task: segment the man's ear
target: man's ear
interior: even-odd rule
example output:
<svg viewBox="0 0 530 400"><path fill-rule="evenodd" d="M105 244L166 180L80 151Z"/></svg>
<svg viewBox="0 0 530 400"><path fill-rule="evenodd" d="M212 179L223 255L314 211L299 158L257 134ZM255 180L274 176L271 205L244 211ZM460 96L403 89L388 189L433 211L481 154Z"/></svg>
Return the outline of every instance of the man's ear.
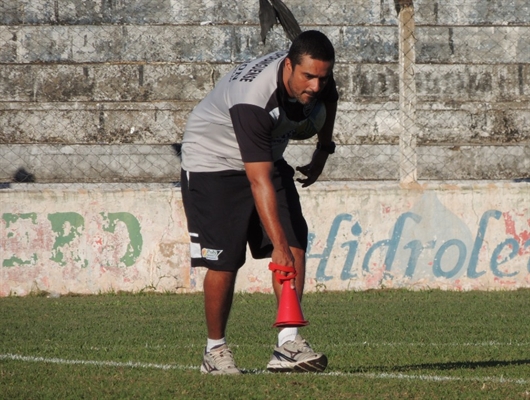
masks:
<svg viewBox="0 0 530 400"><path fill-rule="evenodd" d="M293 64L290 58L286 57L284 66L288 69L291 74L293 70Z"/></svg>

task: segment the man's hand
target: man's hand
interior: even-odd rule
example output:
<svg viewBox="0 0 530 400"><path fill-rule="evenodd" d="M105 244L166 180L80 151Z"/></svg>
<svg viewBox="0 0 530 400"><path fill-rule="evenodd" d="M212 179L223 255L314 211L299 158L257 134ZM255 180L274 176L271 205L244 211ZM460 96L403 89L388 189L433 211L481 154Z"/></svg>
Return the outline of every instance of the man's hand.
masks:
<svg viewBox="0 0 530 400"><path fill-rule="evenodd" d="M283 247L274 247L271 256L271 261L276 264L289 267L294 267L294 257L288 245ZM281 275L287 275L287 273L280 271Z"/></svg>
<svg viewBox="0 0 530 400"><path fill-rule="evenodd" d="M308 178L303 179L299 178L296 180L301 183L303 188L309 186L315 182L321 174L323 170L329 155L327 152L316 149L314 153L312 159L310 163L304 166L296 167L296 170L300 172Z"/></svg>

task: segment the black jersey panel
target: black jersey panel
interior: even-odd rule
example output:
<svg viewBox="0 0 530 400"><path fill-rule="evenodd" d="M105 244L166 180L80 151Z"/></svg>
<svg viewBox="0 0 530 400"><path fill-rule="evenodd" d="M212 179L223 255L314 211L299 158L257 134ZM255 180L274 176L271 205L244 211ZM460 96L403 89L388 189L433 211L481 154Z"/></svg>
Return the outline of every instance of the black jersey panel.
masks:
<svg viewBox="0 0 530 400"><path fill-rule="evenodd" d="M272 161L271 140L271 132L274 127L274 120L266 110L259 106L248 104L237 104L230 109L231 119L243 162L253 162Z"/></svg>

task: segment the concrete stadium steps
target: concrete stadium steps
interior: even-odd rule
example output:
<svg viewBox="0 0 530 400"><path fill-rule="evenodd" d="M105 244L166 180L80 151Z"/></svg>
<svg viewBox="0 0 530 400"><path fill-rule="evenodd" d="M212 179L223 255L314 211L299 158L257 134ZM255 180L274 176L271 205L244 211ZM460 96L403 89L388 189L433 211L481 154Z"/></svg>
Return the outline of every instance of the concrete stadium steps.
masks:
<svg viewBox="0 0 530 400"><path fill-rule="evenodd" d="M91 0L57 0L53 2L45 0L19 0L17 5L5 6L5 11L0 16L0 24L83 24L88 22L96 24L115 23L138 24L190 24L208 21L227 24L244 23L258 23L259 2L255 0L231 0L220 2L201 0L190 2L167 0L140 1L136 0L127 2ZM329 24L329 21L355 24L370 23L380 24L386 21L395 21L396 14L391 2L382 2L378 0L358 1L352 4L352 0L338 0L331 2L309 2L301 0L290 0L286 3L301 24Z"/></svg>
<svg viewBox="0 0 530 400"><path fill-rule="evenodd" d="M70 171L81 165L81 170L106 171L101 179L148 179L142 170L121 168L129 162L110 160L131 157L141 164L140 155L159 154L162 160L173 158L171 144L180 142L189 111L232 66L279 48L287 48L290 43L277 25L261 43L257 1L185 1L169 0L133 1L67 0L9 0L0 4L0 139L3 168L7 168L4 179L11 178L18 159L38 167L23 151L8 146L28 145L27 155L39 150L51 164L50 173L37 178L54 181L58 170ZM526 0L505 0L500 8L490 1L449 1L415 0L416 50L415 81L419 178L461 179L485 179L527 175L530 110L530 5ZM394 1L368 0L307 1L289 0L287 4L304 30L317 28L329 35L337 50L336 78L341 98L335 131L339 157L330 158L331 167L327 173L331 179L397 179L399 161L397 147L403 128L399 106L398 33ZM152 171L154 180L172 178L172 169L159 164ZM288 147L295 154L311 151L313 144ZM476 157L476 176L472 174L471 156ZM89 160L86 164L73 156L86 154ZM73 154L62 154L62 148L77 148ZM95 179L80 173L77 179Z"/></svg>
<svg viewBox="0 0 530 400"><path fill-rule="evenodd" d="M242 62L275 49L288 47L289 43L283 36L281 29L277 27L265 44L261 43L258 25L171 25L167 26L151 25L27 25L7 26L0 26L0 63L35 63L39 62L84 63L125 62ZM526 63L530 62L530 26L423 26L418 26L416 31L417 45L417 62L422 63ZM326 33L335 44L338 62L354 62L373 63L396 62L398 55L396 26L358 26L338 25L322 27L311 25L303 29L318 28ZM499 43L510 43L504 47Z"/></svg>
<svg viewBox="0 0 530 400"><path fill-rule="evenodd" d="M421 145L417 146L418 179L423 180L489 180L500 180L517 178L522 179L530 179L530 143L518 145L501 145L495 146L473 145L454 146L446 145ZM337 145L336 153L329 157L323 174L321 178L325 180L399 180L399 174L400 154L398 145L389 144L385 145ZM308 145L289 145L285 155L286 160L293 166L305 165L310 161L314 146Z"/></svg>
<svg viewBox="0 0 530 400"><path fill-rule="evenodd" d="M178 148L174 145L149 145L131 144L109 145L74 145L56 144L26 145L0 144L0 182L13 182L17 173L23 173L18 178L31 175L36 183L131 182L176 182L180 180L180 160L178 156ZM511 146L417 146L418 175L421 180L508 179L530 179L530 144ZM397 181L399 177L399 145L338 145L336 154L330 157L322 176L323 180L389 180ZM308 163L314 150L314 144L291 144L286 151L286 159L292 166L300 166Z"/></svg>
<svg viewBox="0 0 530 400"><path fill-rule="evenodd" d="M88 101L103 102L116 102L199 101L211 90L217 80L237 64L183 63L134 63L62 64L42 65L30 64L0 65L0 97L3 102L84 102Z"/></svg>
<svg viewBox="0 0 530 400"><path fill-rule="evenodd" d="M25 102L130 101L135 102L158 101L200 101L220 78L236 65L235 63L175 62L158 63L100 63L39 65L35 64L0 64L0 97L3 102ZM416 71L417 102L423 102L444 100L448 98L452 101L476 101L515 102L530 101L530 64L425 64L417 63ZM335 74L341 97L341 102L378 101L396 100L399 95L398 63L337 63Z"/></svg>
<svg viewBox="0 0 530 400"><path fill-rule="evenodd" d="M171 144L181 141L188 115L197 101L102 102L88 101L72 101L68 102L22 102L0 103L0 143L37 144L51 143L66 144ZM488 106L479 101L459 101L455 98L453 102L419 102L416 111L418 145L439 145L448 144L452 146L469 145L528 145L530 133L528 122L530 118L529 102L498 102ZM397 144L402 130L398 101L384 101L382 97L377 99L372 98L349 102L343 100L339 105L335 133L335 142L345 145L374 145Z"/></svg>
<svg viewBox="0 0 530 400"><path fill-rule="evenodd" d="M186 24L210 21L217 23L257 23L259 2L255 0L229 0L222 2L214 2L206 0L187 2L171 0L141 1L136 0L127 2L91 0L57 0L53 2L46 0L19 0L4 3L0 15L0 23L8 25L29 24L84 24L88 22L96 24L113 23L142 24ZM501 8L492 1L448 1L414 0L416 18L419 24L454 25L467 25L504 24L506 20L513 20L517 23L524 24L530 23L530 4L523 0L504 0ZM289 0L287 4L300 24L376 24L395 23L396 12L392 1L370 0L336 0L332 2Z"/></svg>
<svg viewBox="0 0 530 400"><path fill-rule="evenodd" d="M180 162L176 148L170 145L148 145L130 144L108 145L67 145L63 144L21 145L0 145L0 182L24 181L24 177L32 176L34 181L38 183L79 183L102 182L175 182L180 181ZM16 178L17 173L21 174Z"/></svg>
<svg viewBox="0 0 530 400"><path fill-rule="evenodd" d="M54 103L20 102L18 103L0 103L0 143L22 143L103 144L129 143L148 144L169 144L180 141L189 112L196 103L184 102L100 102L68 102Z"/></svg>

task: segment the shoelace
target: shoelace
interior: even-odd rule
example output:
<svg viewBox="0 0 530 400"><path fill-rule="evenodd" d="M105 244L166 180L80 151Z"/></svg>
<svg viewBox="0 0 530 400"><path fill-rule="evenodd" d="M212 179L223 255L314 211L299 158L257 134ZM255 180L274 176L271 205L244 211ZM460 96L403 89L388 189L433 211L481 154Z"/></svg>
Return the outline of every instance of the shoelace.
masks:
<svg viewBox="0 0 530 400"><path fill-rule="evenodd" d="M292 347L290 347L286 348L287 351L299 354L302 353L313 352L312 349L309 344L306 340L303 340L299 341L298 340L291 342L293 343Z"/></svg>
<svg viewBox="0 0 530 400"><path fill-rule="evenodd" d="M237 368L233 359L233 355L230 349L226 348L224 348L219 351L215 351L210 353L216 365L222 369L227 368Z"/></svg>
<svg viewBox="0 0 530 400"><path fill-rule="evenodd" d="M301 343L300 350L302 352L312 352L312 349L307 341L303 340Z"/></svg>

